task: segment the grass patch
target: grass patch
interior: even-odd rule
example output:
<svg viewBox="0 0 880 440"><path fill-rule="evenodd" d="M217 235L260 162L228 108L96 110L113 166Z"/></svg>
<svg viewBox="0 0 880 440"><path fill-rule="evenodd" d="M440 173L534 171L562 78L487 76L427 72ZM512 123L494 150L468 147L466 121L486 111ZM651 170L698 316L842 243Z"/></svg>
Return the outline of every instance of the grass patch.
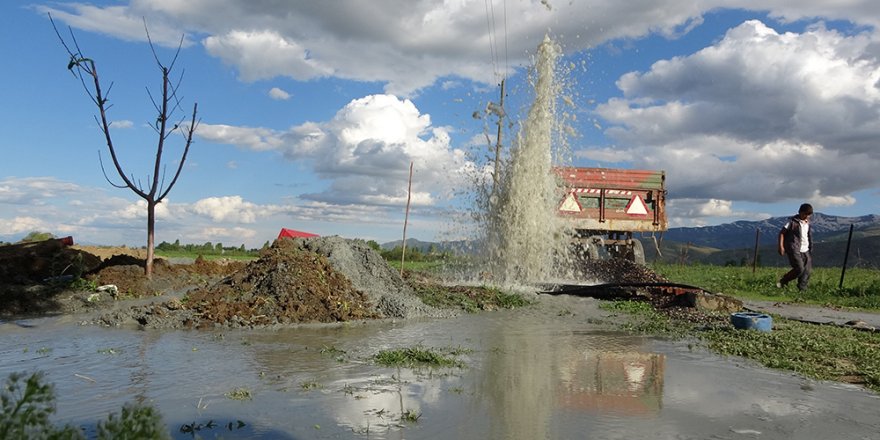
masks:
<svg viewBox="0 0 880 440"><path fill-rule="evenodd" d="M861 268L847 268L843 289L839 287L841 272L841 268L814 268L808 288L805 292L799 292L794 284L790 284L784 289L775 288L775 283L789 268L767 267L760 267L753 273L751 267L719 266L698 264L694 265L681 265L656 263L652 266L655 271L668 279L676 282L698 286L715 293L722 293L745 299L794 302L880 311L880 270Z"/></svg>
<svg viewBox="0 0 880 440"><path fill-rule="evenodd" d="M246 388L240 387L224 394L229 399L242 401L245 400L252 400L252 394L250 390Z"/></svg>
<svg viewBox="0 0 880 440"><path fill-rule="evenodd" d="M401 421L412 423L417 423L420 418L421 418L422 414L410 409L408 409L401 414Z"/></svg>
<svg viewBox="0 0 880 440"><path fill-rule="evenodd" d="M420 346L389 350L383 350L374 355L374 360L381 365L393 367L413 367L420 366L443 367L462 367L465 365L461 361L457 359L458 354L465 352L460 349L448 349L443 352L437 349L427 348Z"/></svg>
<svg viewBox="0 0 880 440"><path fill-rule="evenodd" d="M880 334L832 326L810 324L774 317L774 328L772 332L747 331L721 328L703 332L699 335L712 351L725 355L739 356L751 359L771 368L793 371L804 376L821 380L833 380L864 385L876 392L880 392Z"/></svg>
<svg viewBox="0 0 880 440"><path fill-rule="evenodd" d="M630 319L616 325L622 330L633 333L657 335L677 339L693 338L713 352L727 356L738 356L756 361L766 367L795 372L806 377L821 380L831 380L863 385L876 392L880 392L880 333L860 331L841 327L803 323L774 316L774 327L772 332L737 330L727 324L706 325L677 320L656 311L648 303L635 301L600 302L600 309L628 314Z"/></svg>
<svg viewBox="0 0 880 440"><path fill-rule="evenodd" d="M631 333L646 334L675 338L685 338L691 330L691 326L687 323L681 322L673 319L668 316L658 312L649 303L641 301L602 301L599 305L600 309L609 311L618 312L629 315L630 319L625 320L625 322L617 324L620 329Z"/></svg>
<svg viewBox="0 0 880 440"><path fill-rule="evenodd" d="M460 309L468 313L501 309L509 309L528 306L533 303L520 294L508 293L494 287L484 286L447 286L424 279L419 280L411 279L410 283L416 295L427 305L439 308L447 308Z"/></svg>

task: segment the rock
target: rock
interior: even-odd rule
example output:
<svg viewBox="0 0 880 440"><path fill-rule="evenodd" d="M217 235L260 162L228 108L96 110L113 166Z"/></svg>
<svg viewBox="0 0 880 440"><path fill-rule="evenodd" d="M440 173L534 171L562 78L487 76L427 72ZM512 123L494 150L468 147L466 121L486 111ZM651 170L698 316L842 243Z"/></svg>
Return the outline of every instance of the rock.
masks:
<svg viewBox="0 0 880 440"><path fill-rule="evenodd" d="M733 313L742 310L743 305L742 301L728 296L703 292L692 292L694 291L681 294L678 304L688 307L692 307L703 312L712 312Z"/></svg>

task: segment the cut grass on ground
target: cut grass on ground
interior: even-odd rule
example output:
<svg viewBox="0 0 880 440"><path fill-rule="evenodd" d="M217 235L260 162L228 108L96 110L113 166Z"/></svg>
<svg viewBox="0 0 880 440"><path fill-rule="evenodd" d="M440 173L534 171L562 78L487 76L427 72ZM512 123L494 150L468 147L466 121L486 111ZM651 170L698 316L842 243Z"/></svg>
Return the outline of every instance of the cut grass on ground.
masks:
<svg viewBox="0 0 880 440"><path fill-rule="evenodd" d="M880 333L832 326L803 323L773 316L773 330L769 332L760 332L753 330L736 330L729 326L718 325L706 327L672 319L656 311L648 303L632 301L602 302L600 308L628 314L632 317L631 322L619 325L625 331L680 339L693 338L710 350L721 355L742 357L753 360L767 367L795 372L809 378L820 380L831 380L862 385L880 394Z"/></svg>

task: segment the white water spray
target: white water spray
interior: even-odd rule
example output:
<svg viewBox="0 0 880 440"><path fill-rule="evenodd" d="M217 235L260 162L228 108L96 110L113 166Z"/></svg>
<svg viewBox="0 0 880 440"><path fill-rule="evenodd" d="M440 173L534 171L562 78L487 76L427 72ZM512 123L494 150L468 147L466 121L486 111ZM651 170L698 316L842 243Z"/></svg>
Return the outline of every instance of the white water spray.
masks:
<svg viewBox="0 0 880 440"><path fill-rule="evenodd" d="M554 140L559 140L560 124L557 120L557 99L560 94L560 85L556 78L556 63L561 50L548 36L539 46L535 64L535 100L529 110L527 119L512 148L510 161L502 172L499 186L493 189L490 205L488 240L491 272L495 279L505 284L527 284L549 280L554 273L555 260L565 254L566 240L555 212L558 199L556 184L552 173Z"/></svg>

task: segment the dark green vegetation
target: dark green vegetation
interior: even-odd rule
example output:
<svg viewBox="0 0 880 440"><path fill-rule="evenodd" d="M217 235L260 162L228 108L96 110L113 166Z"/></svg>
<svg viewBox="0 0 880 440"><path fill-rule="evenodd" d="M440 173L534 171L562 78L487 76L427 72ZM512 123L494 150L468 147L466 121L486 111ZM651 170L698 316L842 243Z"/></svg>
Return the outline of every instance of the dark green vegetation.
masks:
<svg viewBox="0 0 880 440"><path fill-rule="evenodd" d="M602 305L603 309L629 314L633 319L620 327L627 331L680 339L695 338L709 349L722 355L739 356L757 361L767 367L791 371L813 379L838 381L863 385L873 391L880 392L880 333L826 325L809 324L773 316L773 330L767 333L750 330L736 330L729 323L729 316L722 314L709 316L698 322L675 318L654 309L645 302L609 302ZM785 270L780 268L759 268L754 275L750 268L701 265L682 266L657 264L655 270L671 281L703 287L708 290L741 298L787 302L810 303L825 306L854 307L880 311L880 271L868 269L849 269L846 274L846 282L843 289L838 288L841 271L827 268L815 268L809 289L801 294L794 286L781 290L776 288L775 283Z"/></svg>
<svg viewBox="0 0 880 440"><path fill-rule="evenodd" d="M408 274L407 278L415 293L425 304L440 308L458 308L470 313L475 313L481 311L495 310L503 308L507 309L526 306L532 303L520 294L504 292L495 287L483 286L449 286L440 284Z"/></svg>
<svg viewBox="0 0 880 440"><path fill-rule="evenodd" d="M61 427L53 426L48 418L55 412L53 385L43 383L42 373L34 373L29 376L19 373L14 373L9 376L0 392L0 401L2 401L2 414L0 414L0 439L11 439L52 438L57 439L85 439L82 430L68 425ZM97 424L97 439L165 439L170 438L162 421L161 415L153 408L149 406L125 404L119 414L111 413L106 420Z"/></svg>
<svg viewBox="0 0 880 440"><path fill-rule="evenodd" d="M179 239L172 243L162 242L156 246L156 254L166 258L183 257L194 258L200 255L206 258L217 257L241 259L251 259L259 257L260 249L248 249L242 244L238 247L231 247L223 246L221 242L215 244L208 242L200 245L194 244L187 244L181 245ZM268 242L264 245L264 249L270 246Z"/></svg>
<svg viewBox="0 0 880 440"><path fill-rule="evenodd" d="M843 288L839 287L842 269L826 268L814 268L808 288L805 292L801 292L792 284L783 289L776 288L775 283L789 269L758 267L753 274L751 267L662 264L658 263L653 265L654 270L668 279L677 282L701 287L709 291L749 299L795 302L831 306L857 308L880 311L880 269L849 268L845 273Z"/></svg>
<svg viewBox="0 0 880 440"><path fill-rule="evenodd" d="M778 255L778 232L788 217L778 217L760 221L742 221L714 226L690 228L672 228L665 233L660 243L662 258L657 257L653 240L649 238L642 239L648 261L662 261L668 263L698 263L720 265L751 266L755 257L755 242L758 241L757 266L784 267L788 265L786 258ZM846 256L848 267L872 268L880 269L880 215L870 215L859 217L840 217L816 213L811 220L815 242L813 247L814 265L820 267L841 267ZM853 231L848 258L846 253L849 230L852 224Z"/></svg>
<svg viewBox="0 0 880 440"><path fill-rule="evenodd" d="M437 367L464 367L464 364L456 357L468 351L460 348L448 348L444 349L428 348L419 346L405 348L384 350L377 353L374 357L375 362L383 366L398 367L416 367L420 366Z"/></svg>

